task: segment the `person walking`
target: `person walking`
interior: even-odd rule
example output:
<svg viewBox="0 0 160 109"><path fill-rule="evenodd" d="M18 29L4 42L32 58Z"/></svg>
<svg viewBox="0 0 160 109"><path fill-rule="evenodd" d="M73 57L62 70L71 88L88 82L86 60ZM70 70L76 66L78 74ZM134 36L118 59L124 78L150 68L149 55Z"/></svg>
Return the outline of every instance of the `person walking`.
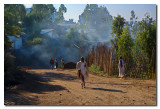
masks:
<svg viewBox="0 0 160 109"><path fill-rule="evenodd" d="M87 69L87 65L85 59L84 61L84 57L81 57L81 61L79 62L80 70L81 74L80 72L81 76L81 80L82 80L81 86L82 84L82 89L85 88L85 80L88 75Z"/></svg>
<svg viewBox="0 0 160 109"><path fill-rule="evenodd" d="M51 58L50 62L51 66L52 71L53 70L54 64L53 59Z"/></svg>
<svg viewBox="0 0 160 109"><path fill-rule="evenodd" d="M118 65L119 72L119 76L121 79L124 75L124 59L123 61L122 56L120 56L119 64Z"/></svg>

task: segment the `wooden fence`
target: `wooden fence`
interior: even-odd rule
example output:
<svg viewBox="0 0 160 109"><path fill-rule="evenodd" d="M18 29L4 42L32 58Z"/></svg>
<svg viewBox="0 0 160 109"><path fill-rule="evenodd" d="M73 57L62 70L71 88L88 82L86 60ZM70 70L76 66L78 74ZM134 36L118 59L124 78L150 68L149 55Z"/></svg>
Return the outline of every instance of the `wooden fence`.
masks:
<svg viewBox="0 0 160 109"><path fill-rule="evenodd" d="M86 57L87 66L89 67L93 64L97 66L100 66L101 70L105 72L103 73L107 73L108 76L117 75L118 75L118 61L119 59L116 54L113 54L113 48L109 48L104 44L98 43L96 47L91 50ZM147 77L149 79L156 79L156 49L152 49L152 55L150 61L150 67L147 68L146 65L148 64L142 65L137 66L135 62L135 64L131 65L129 64L129 61L125 60L125 71L126 76L134 78L141 78L143 79ZM128 66L130 65L127 71L127 69L126 67ZM141 61L140 59L139 61Z"/></svg>
<svg viewBox="0 0 160 109"><path fill-rule="evenodd" d="M109 48L104 44L98 43L96 47L94 49L93 47L91 51L86 57L86 61L88 66L91 66L93 64L97 66L100 66L103 71L109 75L107 76L111 76L113 73L113 58L112 60L113 56L113 48Z"/></svg>

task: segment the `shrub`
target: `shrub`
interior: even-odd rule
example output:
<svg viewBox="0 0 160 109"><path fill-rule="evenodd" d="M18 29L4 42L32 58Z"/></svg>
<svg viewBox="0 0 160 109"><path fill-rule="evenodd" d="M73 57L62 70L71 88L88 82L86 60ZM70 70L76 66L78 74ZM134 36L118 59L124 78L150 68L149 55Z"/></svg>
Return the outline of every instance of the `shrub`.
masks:
<svg viewBox="0 0 160 109"><path fill-rule="evenodd" d="M7 51L4 55L4 72L7 72L14 67L14 59L15 57L8 52Z"/></svg>
<svg viewBox="0 0 160 109"><path fill-rule="evenodd" d="M93 64L87 69L91 72L96 73L103 73L103 71L101 71L100 66L97 66Z"/></svg>

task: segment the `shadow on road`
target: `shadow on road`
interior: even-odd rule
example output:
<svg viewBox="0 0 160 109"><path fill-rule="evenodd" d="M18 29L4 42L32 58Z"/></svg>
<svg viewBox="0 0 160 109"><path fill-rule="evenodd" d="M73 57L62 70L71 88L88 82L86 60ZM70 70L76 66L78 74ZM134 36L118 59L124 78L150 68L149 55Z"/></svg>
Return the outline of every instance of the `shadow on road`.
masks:
<svg viewBox="0 0 160 109"><path fill-rule="evenodd" d="M69 80L69 78L73 79L75 78L68 76L70 75L54 74L56 73L52 74L49 73L45 74L37 74L33 72L27 73L29 72L23 72L23 77L18 80L18 81L22 81L21 84L16 85L16 87L15 89L9 88L5 88L5 95L4 100L6 101L5 105L36 105L37 98L35 97L31 97L31 98L26 95L21 95L20 92L22 91L35 93L39 94L43 94L50 91L56 91L67 90L66 88L60 85L56 85L48 84L48 82L54 82L53 76L55 78L59 78Z"/></svg>
<svg viewBox="0 0 160 109"><path fill-rule="evenodd" d="M55 79L62 80L66 81L78 79L76 78L78 77L67 74L60 73L50 72L46 72L44 75L44 77L48 78L52 79L50 78Z"/></svg>
<svg viewBox="0 0 160 109"><path fill-rule="evenodd" d="M98 88L91 88L94 90L100 90L105 91L116 92L127 93L120 90L110 89Z"/></svg>
<svg viewBox="0 0 160 109"><path fill-rule="evenodd" d="M101 82L87 82L85 83L94 84L102 84L115 85L128 85L126 86L131 85L136 85L134 84L123 84L115 83L111 83L107 82L109 83Z"/></svg>
<svg viewBox="0 0 160 109"><path fill-rule="evenodd" d="M31 81L22 85L17 88L18 90L22 90L34 93L43 94L46 92L51 91L57 91L66 90L66 88L59 85L53 85L41 83L33 80L34 81Z"/></svg>
<svg viewBox="0 0 160 109"><path fill-rule="evenodd" d="M26 73L25 76L25 80L24 78L23 84L20 85L16 88L19 90L23 90L35 93L42 94L49 91L57 91L66 90L66 88L59 85L53 85L45 83L46 82L50 82L50 81L54 82L55 81L51 80L52 77L48 75L49 76L38 74L36 74L32 72L28 73Z"/></svg>
<svg viewBox="0 0 160 109"><path fill-rule="evenodd" d="M22 95L17 92L13 91L5 91L4 96L4 101L5 99L4 105L8 106L15 105L36 105L37 103L36 104L37 98L34 97L30 98L32 97L27 97Z"/></svg>

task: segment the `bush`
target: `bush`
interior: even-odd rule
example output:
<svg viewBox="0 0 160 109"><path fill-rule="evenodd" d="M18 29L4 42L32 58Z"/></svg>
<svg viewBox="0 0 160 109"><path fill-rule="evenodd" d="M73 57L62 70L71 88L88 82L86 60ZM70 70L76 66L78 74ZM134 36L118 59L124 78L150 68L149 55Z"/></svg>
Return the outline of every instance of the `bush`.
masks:
<svg viewBox="0 0 160 109"><path fill-rule="evenodd" d="M33 38L32 44L41 44L43 42L43 38L42 38L37 37Z"/></svg>
<svg viewBox="0 0 160 109"><path fill-rule="evenodd" d="M8 52L7 51L4 55L4 72L8 72L10 70L14 67L14 59L15 57Z"/></svg>
<svg viewBox="0 0 160 109"><path fill-rule="evenodd" d="M8 52L5 52L4 57L4 78L5 86L7 84L8 85L10 81L14 80L14 75L12 74L14 69L14 59L15 57Z"/></svg>
<svg viewBox="0 0 160 109"><path fill-rule="evenodd" d="M93 64L89 67L88 66L88 70L91 72L96 73L103 73L103 71L101 71L100 66L97 66Z"/></svg>

